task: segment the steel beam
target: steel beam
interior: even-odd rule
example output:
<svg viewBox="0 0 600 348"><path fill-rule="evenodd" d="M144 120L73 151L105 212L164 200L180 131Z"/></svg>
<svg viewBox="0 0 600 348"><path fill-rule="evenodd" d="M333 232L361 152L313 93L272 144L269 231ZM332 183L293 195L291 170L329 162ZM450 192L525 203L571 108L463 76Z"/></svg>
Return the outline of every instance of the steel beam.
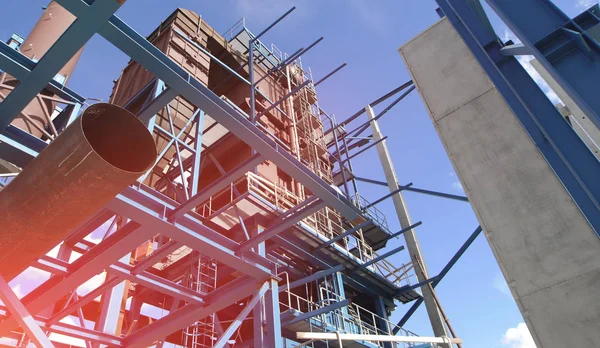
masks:
<svg viewBox="0 0 600 348"><path fill-rule="evenodd" d="M12 121L29 103L56 75L59 71L76 53L107 21L122 4L114 0L106 0L104 1L96 1L87 6L85 10L78 14L77 18L71 25L42 57L31 71L7 97L0 105L0 129L5 129ZM57 0L60 5L65 1Z"/></svg>
<svg viewBox="0 0 600 348"><path fill-rule="evenodd" d="M277 280L273 279L267 280L268 289L264 297L265 307L266 333L265 331L264 343L266 347L275 348L283 348L283 340L281 330L280 310L278 284Z"/></svg>
<svg viewBox="0 0 600 348"><path fill-rule="evenodd" d="M217 342L213 346L213 348L224 348L227 344L227 342L241 325L248 315L261 300L263 296L269 288L269 282L265 282L253 295L253 296L246 305L219 338Z"/></svg>
<svg viewBox="0 0 600 348"><path fill-rule="evenodd" d="M176 207L169 213L169 217L173 222L197 206L219 192L224 189L241 176L265 160L260 154L255 154L237 166L208 186L194 195L187 201Z"/></svg>
<svg viewBox="0 0 600 348"><path fill-rule="evenodd" d="M3 42L0 42L0 66L2 70L19 80L24 80L36 66L37 64L19 52L11 48ZM59 83L53 79L51 79L46 87L49 90L55 94L67 100L79 103L83 103L85 99L67 87Z"/></svg>
<svg viewBox="0 0 600 348"><path fill-rule="evenodd" d="M600 101L594 90L600 77L600 44L586 31L600 22L597 16L592 23L589 22L595 16L589 16L581 21L572 19L563 12L551 0L522 0L517 4L505 1L491 0L485 0L489 5L527 48L532 51L531 53L579 106L594 124L600 129ZM535 13L535 21L527 14Z"/></svg>
<svg viewBox="0 0 600 348"><path fill-rule="evenodd" d="M303 219L317 212L325 207L325 203L319 199L308 206L294 213L283 220L268 228L240 245L236 252L238 254L242 253L273 237L291 227Z"/></svg>
<svg viewBox="0 0 600 348"><path fill-rule="evenodd" d="M169 255L184 245L177 241L171 240L147 256L139 262L135 264L131 272L131 273L135 275L151 267L155 264L161 259Z"/></svg>
<svg viewBox="0 0 600 348"><path fill-rule="evenodd" d="M410 183L409 184L402 186L386 195L380 198L364 207L361 207L364 211L382 202L406 189L410 188L410 187L414 184Z"/></svg>
<svg viewBox="0 0 600 348"><path fill-rule="evenodd" d="M323 333L315 332L298 332L296 338L300 340L308 339L325 340L327 341L340 339L344 341L367 341L390 342L421 343L432 343L447 344L449 345L463 343L462 339L454 338L450 338L446 336L438 337L405 336L380 335L358 334Z"/></svg>
<svg viewBox="0 0 600 348"><path fill-rule="evenodd" d="M349 299L345 299L327 306L325 306L310 312L300 314L300 315L288 321L283 323L283 326L288 326L301 321L307 320L316 316L322 315L342 308L348 306L350 303Z"/></svg>
<svg viewBox="0 0 600 348"><path fill-rule="evenodd" d="M400 246L381 255L371 260L360 265L359 267L352 271L353 273L363 269L375 263L380 261L401 251L405 248L404 246Z"/></svg>
<svg viewBox="0 0 600 348"><path fill-rule="evenodd" d="M52 277L23 298L23 302L31 313L35 315L48 307L48 305L57 301L74 289L89 279L105 270L108 267L118 258L129 252L138 246L152 234L150 230L135 223L131 222L125 225L106 239L99 248L94 248L80 257L72 263L69 269L69 275L62 277ZM17 327L17 323L12 316L0 322L0 336L9 332Z"/></svg>
<svg viewBox="0 0 600 348"><path fill-rule="evenodd" d="M313 274L298 280L291 282L288 286L284 285L280 286L278 291L280 292L300 286L319 279L323 278L340 271L344 269L344 265L338 265L326 270L319 271Z"/></svg>
<svg viewBox="0 0 600 348"><path fill-rule="evenodd" d="M141 110L137 114L138 118L147 124L156 114L170 103L173 99L177 97L177 93L173 90L168 87L166 89L161 91L157 91L157 94L154 99Z"/></svg>
<svg viewBox="0 0 600 348"><path fill-rule="evenodd" d="M451 259L448 263L442 270L438 276L434 277L435 279L431 284L434 289L460 258L473 242L482 231L481 226L478 226L457 252ZM418 308L423 301L423 298L419 298L413 305L406 313L400 321L396 324L396 328L394 330L394 334L397 334L402 326L408 321L412 315Z"/></svg>
<svg viewBox="0 0 600 348"><path fill-rule="evenodd" d="M347 63L343 63L332 71L314 83L314 86L315 88L320 84L325 81L338 72L346 66L347 66Z"/></svg>
<svg viewBox="0 0 600 348"><path fill-rule="evenodd" d="M15 294L3 277L0 275L0 298L12 314L12 317L16 319L18 323L23 329L27 335L37 346L44 347L54 347L44 332L40 328L40 327Z"/></svg>
<svg viewBox="0 0 600 348"><path fill-rule="evenodd" d="M384 243L393 238L395 238L407 232L412 230L417 227L421 225L423 223L420 221L418 222L413 224L405 228L404 228L397 232L387 236L384 241L379 242L371 246L374 250L377 250Z"/></svg>
<svg viewBox="0 0 600 348"><path fill-rule="evenodd" d="M271 275L271 269L272 263L266 259L255 254L244 257L239 257L234 253L240 245L204 225L198 220L188 215L184 215L176 222L170 222L164 213L175 208L176 202L168 202L166 197L159 198L159 192L147 192L129 187L115 198L108 207L119 214L150 227L155 230L160 230L163 235L180 242L233 268L258 279L264 279Z"/></svg>
<svg viewBox="0 0 600 348"><path fill-rule="evenodd" d="M140 35L115 16L113 16L106 25L102 27L99 33L117 47L141 64L176 91L194 104L199 107L221 124L284 171L294 177L308 189L326 202L330 206L349 219L353 219L361 215L360 211L345 197L327 184L324 180L304 166L293 156L271 139L228 103L217 96ZM61 4L75 15L86 9L81 0L63 0Z"/></svg>
<svg viewBox="0 0 600 348"><path fill-rule="evenodd" d="M503 47L494 32L490 33L482 19L475 16L473 5L465 0L436 0L465 43L509 106L588 221L596 233L600 236L600 183L597 179L600 175L600 163L593 154L535 82L515 58L503 56L498 52ZM491 3L502 13L509 14L516 23L506 23L517 30L525 46L534 47L530 41L534 38L548 44L548 48L555 48L554 44L568 43L569 39L545 42L545 34L565 15L547 0L526 0L519 6L519 11L529 11L517 13L506 7L514 4L510 1L499 4ZM573 74L568 77L569 81L579 81L579 88L586 88L597 80L596 76L600 71L600 59L582 61L581 51L571 47L568 54L564 51L565 63L561 69L571 66ZM600 109L600 101L591 90L573 97L573 88L567 92L580 107L590 109L589 105L582 105L581 95L594 100L595 110ZM556 76L558 67L550 66L546 57L536 57L565 90L569 88L565 80L565 76ZM540 20L524 23L523 13L533 13L534 8L541 9ZM568 19L562 25L572 22L575 29L579 26ZM581 76L584 71L589 71L589 75Z"/></svg>
<svg viewBox="0 0 600 348"><path fill-rule="evenodd" d="M221 287L206 297L206 305L194 304L189 304L168 314L168 315L134 332L125 338L124 345L128 347L137 348L142 348L150 346L156 341L171 333L186 327L191 323L201 319L226 307L239 301L248 296L249 292L259 287L254 279L243 277L235 280Z"/></svg>
<svg viewBox="0 0 600 348"><path fill-rule="evenodd" d="M343 233L336 236L321 244L314 249L314 251L317 251L326 247L340 240L353 234L359 230L373 224L373 220L368 220L348 230Z"/></svg>

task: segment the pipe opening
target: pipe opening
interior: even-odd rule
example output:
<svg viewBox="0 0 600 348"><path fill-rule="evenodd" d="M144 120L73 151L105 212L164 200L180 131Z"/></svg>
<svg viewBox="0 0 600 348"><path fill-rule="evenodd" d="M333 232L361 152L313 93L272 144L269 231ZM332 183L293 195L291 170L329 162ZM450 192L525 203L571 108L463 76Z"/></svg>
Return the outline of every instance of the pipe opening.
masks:
<svg viewBox="0 0 600 348"><path fill-rule="evenodd" d="M144 173L153 165L157 155L157 151L153 138L143 123L133 114L115 105L102 103L88 107L81 117L81 124L84 135L90 145L98 155L108 163L121 170L134 173Z"/></svg>

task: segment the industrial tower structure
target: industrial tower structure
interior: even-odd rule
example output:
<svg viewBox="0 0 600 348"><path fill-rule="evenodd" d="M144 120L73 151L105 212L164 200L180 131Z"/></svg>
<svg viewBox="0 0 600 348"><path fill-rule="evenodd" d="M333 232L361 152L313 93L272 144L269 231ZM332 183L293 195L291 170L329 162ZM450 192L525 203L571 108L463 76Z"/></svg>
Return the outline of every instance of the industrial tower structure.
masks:
<svg viewBox="0 0 600 348"><path fill-rule="evenodd" d="M0 42L0 155L2 170L0 206L3 211L0 264L0 333L3 345L34 346L281 347L288 344L318 347L447 347L461 344L433 290L483 229L539 347L594 346L599 342L596 327L599 309L593 305L599 270L598 160L588 146L597 140L580 138L577 134L596 134L586 127L600 125L598 101L589 85L597 80L600 46L593 36L600 22L597 6L570 20L548 0L520 0L518 12L513 1L487 0L524 44L503 43L497 38L478 0L437 0L444 19L399 49L413 78L340 123L320 107L316 87L344 66L316 81L300 57L322 39L289 55L263 43L260 37L292 12L293 8L256 36L241 21L221 35L191 10L178 9L164 20L146 40L113 14L125 0L58 0L50 4L27 39L15 34L6 44ZM399 183L378 120L414 89L420 91L469 198L421 189ZM429 275L418 241L401 192L410 191L471 203L483 227L478 227L439 275ZM84 45L96 32L132 58L115 81L109 104L95 104L80 112L86 100L65 86ZM576 132L512 57L530 53L564 91L571 112L590 119ZM386 182L355 176L351 159L375 147L386 175ZM420 337L402 327L423 301L436 337ZM7 283L32 268L47 275L32 291L19 300ZM392 232L376 204L392 197L402 230ZM391 193L369 204L359 193L358 182L387 186ZM411 262L404 265L391 264L386 258L405 249L397 237L404 236ZM399 304L411 304L401 322L391 323L388 316ZM76 289L98 275L102 279L84 294ZM403 92L377 115L372 108ZM540 17L539 22L522 15L523 6ZM351 131L348 125L366 113L367 118ZM373 136L358 137L370 128Z"/></svg>
<svg viewBox="0 0 600 348"><path fill-rule="evenodd" d="M377 145L387 171L394 171L376 121L414 89L410 81L370 104L374 107L400 92L404 92L378 116L367 106L368 120L350 132L345 126L364 113L365 109L340 124L319 107L316 87L344 66L316 81L300 57L322 39L289 55L260 41L261 36L291 12L293 8L257 36L248 30L243 19L221 36L192 10L176 9L146 40L113 15L123 1L110 0L62 0L51 3L27 40L15 34L8 44L0 44L0 64L7 94L0 107L2 158L7 164L0 199L7 213L2 222L12 231L1 241L11 251L2 256L0 288L4 304L0 333L7 345L52 346L66 342L83 346L281 347L294 341L310 346L407 347L460 344L460 338L449 338L440 305L430 283L439 277L429 277L414 231L420 223L410 223L401 195L404 189L462 200L466 199L390 182L393 192L370 204L360 195L350 159ZM84 43L97 32L133 58L115 81L109 104L96 104L79 113L84 100L64 86ZM424 300L437 337L420 337L387 319L398 304ZM29 267L48 273L48 278L19 300L6 284ZM386 217L374 206L392 196L401 217L402 231L390 231ZM386 259L404 249L397 238L405 233L412 263L396 265ZM102 281L86 293L77 292L78 287L99 273ZM375 135L361 140L352 139L372 126ZM34 183L44 186L52 181L51 188L41 191L26 190ZM148 148L145 133L152 137L154 145ZM43 37L45 46L36 44L36 35ZM148 129L140 133L137 121ZM33 247L26 240L38 240Z"/></svg>

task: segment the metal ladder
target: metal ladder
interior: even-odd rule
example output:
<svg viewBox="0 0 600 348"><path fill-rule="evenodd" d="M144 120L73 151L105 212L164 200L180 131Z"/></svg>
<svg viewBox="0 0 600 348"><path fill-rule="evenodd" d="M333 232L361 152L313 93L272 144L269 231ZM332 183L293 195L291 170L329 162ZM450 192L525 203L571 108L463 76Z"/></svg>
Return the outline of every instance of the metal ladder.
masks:
<svg viewBox="0 0 600 348"><path fill-rule="evenodd" d="M193 263L191 266L188 282L188 287L200 293L205 294L212 292L216 289L217 281L217 262L211 258L204 255L200 254L197 264ZM215 315L214 313L197 321L183 331L183 342L185 347L196 348L209 348L213 346L218 336L215 329Z"/></svg>

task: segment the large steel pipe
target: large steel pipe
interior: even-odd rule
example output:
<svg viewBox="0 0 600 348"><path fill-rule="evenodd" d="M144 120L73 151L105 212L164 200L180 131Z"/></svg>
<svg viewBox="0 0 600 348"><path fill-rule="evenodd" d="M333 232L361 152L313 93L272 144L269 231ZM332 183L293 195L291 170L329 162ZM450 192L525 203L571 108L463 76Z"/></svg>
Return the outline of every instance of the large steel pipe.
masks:
<svg viewBox="0 0 600 348"><path fill-rule="evenodd" d="M58 244L76 227L82 223L91 215L105 206L108 202L150 168L157 156L156 148L152 137L142 122L129 112L110 104L97 104L90 107L30 163L0 194L0 274L9 281Z"/></svg>

